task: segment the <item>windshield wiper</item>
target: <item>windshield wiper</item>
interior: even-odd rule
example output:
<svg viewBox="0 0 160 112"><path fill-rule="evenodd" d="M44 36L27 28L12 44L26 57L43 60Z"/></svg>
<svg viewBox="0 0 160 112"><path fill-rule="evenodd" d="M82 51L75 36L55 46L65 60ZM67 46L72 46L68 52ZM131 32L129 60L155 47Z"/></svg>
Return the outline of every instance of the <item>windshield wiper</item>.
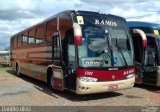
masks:
<svg viewBox="0 0 160 112"><path fill-rule="evenodd" d="M111 63L113 66L112 62L113 64L112 57L108 54L111 53L112 50L110 45L109 38L110 37L104 37L106 38L106 42L108 46L108 47L104 49L99 52L100 56L103 52L103 56L102 61L100 65L101 68L105 63L107 57L109 57L111 61Z"/></svg>
<svg viewBox="0 0 160 112"><path fill-rule="evenodd" d="M120 46L118 42L118 38L116 38L116 46L122 57L126 66L128 66L126 59L124 56L124 55Z"/></svg>
<svg viewBox="0 0 160 112"><path fill-rule="evenodd" d="M107 49L105 49L99 53L102 54L103 52L103 57L100 65L98 66L102 67L105 63L108 56L111 60L112 59L110 55L108 54L110 51L108 47Z"/></svg>

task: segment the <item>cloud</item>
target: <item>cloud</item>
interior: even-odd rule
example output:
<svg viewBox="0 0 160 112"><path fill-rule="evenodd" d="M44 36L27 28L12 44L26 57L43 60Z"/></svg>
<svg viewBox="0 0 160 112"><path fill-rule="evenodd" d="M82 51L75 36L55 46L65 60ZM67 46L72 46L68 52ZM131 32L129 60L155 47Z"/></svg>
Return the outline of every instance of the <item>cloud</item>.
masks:
<svg viewBox="0 0 160 112"><path fill-rule="evenodd" d="M63 10L72 9L74 6L74 4L78 4L79 2L72 0L69 1L69 2L65 0L60 1L56 0L13 0L7 0L3 1L1 0L0 3L0 39L1 41L0 45L0 49L4 48L7 45L9 45L10 37L14 34L27 28L53 15Z"/></svg>
<svg viewBox="0 0 160 112"><path fill-rule="evenodd" d="M8 37L11 35L6 32L1 32L0 30L0 50L2 50L7 47L9 46L10 40Z"/></svg>
<svg viewBox="0 0 160 112"><path fill-rule="evenodd" d="M160 22L158 18L160 18L160 15L151 15L148 17L149 16L138 17L140 18L136 17L136 19L134 18L128 19L128 21L135 21L135 20L147 22L151 22L160 24Z"/></svg>
<svg viewBox="0 0 160 112"><path fill-rule="evenodd" d="M131 17L139 16L142 15L155 13L155 12L159 14L160 12L159 6L160 2L159 0L146 0L148 1L144 0L128 0L130 1L126 0L111 0L113 1L107 0L79 0L82 2L83 6L84 4L89 6L93 6L93 7L97 6L99 7L95 10L98 10L105 13L109 13L118 15L126 18ZM155 7L150 7L153 6Z"/></svg>
<svg viewBox="0 0 160 112"><path fill-rule="evenodd" d="M110 4L119 4L117 5L121 4L130 3L130 4L135 3L142 3L146 2L146 0L128 0L130 1L126 0L111 0L113 1L109 0L80 0L81 2L93 4L93 3L98 5L101 4L105 5ZM147 3L148 2L153 0L147 0ZM154 0L157 1L159 0Z"/></svg>
<svg viewBox="0 0 160 112"><path fill-rule="evenodd" d="M8 10L4 11L5 10L1 11L0 12L0 19L3 20L13 20L11 21L16 20L18 20L24 18L35 18L36 17L34 12L32 12L21 10Z"/></svg>
<svg viewBox="0 0 160 112"><path fill-rule="evenodd" d="M159 7L160 1L158 0L128 0L76 0L0 0L0 49L4 48L4 46L9 45L10 37L14 34L25 29L26 28L31 26L55 14L62 11L67 10L82 10L95 11L99 11L103 13L108 13L121 16L125 18L128 18L128 20L138 20L152 22L160 22L160 20L157 19L160 18L160 11Z"/></svg>

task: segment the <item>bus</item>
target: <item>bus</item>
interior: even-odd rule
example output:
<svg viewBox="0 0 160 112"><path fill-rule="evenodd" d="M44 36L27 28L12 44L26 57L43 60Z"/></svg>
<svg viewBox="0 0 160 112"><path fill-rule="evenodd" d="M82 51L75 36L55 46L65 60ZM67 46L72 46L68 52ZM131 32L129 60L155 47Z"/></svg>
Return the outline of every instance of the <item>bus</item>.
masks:
<svg viewBox="0 0 160 112"><path fill-rule="evenodd" d="M0 65L6 66L10 66L10 51L9 51L4 50L0 51Z"/></svg>
<svg viewBox="0 0 160 112"><path fill-rule="evenodd" d="M146 33L150 33L158 35L160 35L160 24L147 22L135 21L129 21L127 22L129 27L131 28L129 29L135 29L133 28L137 29L140 29Z"/></svg>
<svg viewBox="0 0 160 112"><path fill-rule="evenodd" d="M134 47L136 66L135 72L136 76L136 80L135 82L139 84L144 84L153 85L159 87L160 87L160 35L159 37L160 31L160 24L158 24L146 22L131 21L127 23L131 31L131 34L133 38Z"/></svg>
<svg viewBox="0 0 160 112"><path fill-rule="evenodd" d="M114 91L124 89L132 88L134 84L135 80L134 57L134 52L132 40L127 24L124 18L123 18L109 14L102 14L97 12L85 11L80 11L68 10L59 13L27 29L16 34L11 37L11 60L13 69L15 69L17 75L24 74L37 79L47 82L49 86L52 90L59 91L69 90L78 94L87 94L100 93L110 91Z"/></svg>

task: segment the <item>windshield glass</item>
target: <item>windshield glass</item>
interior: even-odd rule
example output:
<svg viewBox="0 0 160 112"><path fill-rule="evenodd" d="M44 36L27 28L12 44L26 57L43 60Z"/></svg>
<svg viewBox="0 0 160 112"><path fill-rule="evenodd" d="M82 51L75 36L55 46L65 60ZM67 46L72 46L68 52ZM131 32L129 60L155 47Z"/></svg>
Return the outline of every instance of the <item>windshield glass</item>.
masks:
<svg viewBox="0 0 160 112"><path fill-rule="evenodd" d="M84 67L116 67L129 66L133 65L133 49L131 40L132 41L130 36L127 30L126 29L125 23L124 21L115 19L115 17L109 16L104 16L106 17L100 16L88 16L84 15L86 16L80 17L83 18L83 24L81 24L82 32L82 38L83 42L81 46L78 46L78 52L79 62L79 66Z"/></svg>
<svg viewBox="0 0 160 112"><path fill-rule="evenodd" d="M155 41L156 41L154 37L147 36L147 46L144 52L144 66L155 66L156 62L156 45ZM158 38L157 41L158 43Z"/></svg>

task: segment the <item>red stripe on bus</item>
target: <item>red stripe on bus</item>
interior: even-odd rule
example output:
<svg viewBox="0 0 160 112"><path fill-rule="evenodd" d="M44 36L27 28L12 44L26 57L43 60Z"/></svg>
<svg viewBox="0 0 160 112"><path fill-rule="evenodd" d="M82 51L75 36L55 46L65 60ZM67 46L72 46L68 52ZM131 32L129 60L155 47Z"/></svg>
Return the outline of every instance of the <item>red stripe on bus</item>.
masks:
<svg viewBox="0 0 160 112"><path fill-rule="evenodd" d="M129 69L117 70L94 70L82 69L78 69L77 71L77 75L78 77L83 76L88 77L92 77L96 78L100 80L106 80L104 81L111 80L121 80L123 79L130 74L132 74L136 71L135 70L134 68L127 68Z"/></svg>

